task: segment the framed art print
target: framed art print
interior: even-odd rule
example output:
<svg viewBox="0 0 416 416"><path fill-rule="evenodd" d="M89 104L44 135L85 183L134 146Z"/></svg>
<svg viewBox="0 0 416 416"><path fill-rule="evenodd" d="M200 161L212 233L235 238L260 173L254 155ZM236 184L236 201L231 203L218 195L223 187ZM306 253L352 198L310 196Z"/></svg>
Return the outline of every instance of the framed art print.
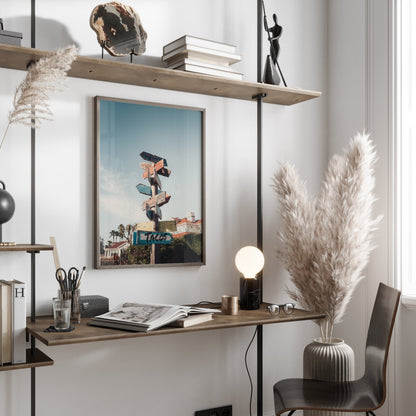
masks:
<svg viewBox="0 0 416 416"><path fill-rule="evenodd" d="M95 264L97 268L136 267L146 265L201 265L205 262L204 243L204 167L203 163L205 110L201 109L103 97L95 97Z"/></svg>

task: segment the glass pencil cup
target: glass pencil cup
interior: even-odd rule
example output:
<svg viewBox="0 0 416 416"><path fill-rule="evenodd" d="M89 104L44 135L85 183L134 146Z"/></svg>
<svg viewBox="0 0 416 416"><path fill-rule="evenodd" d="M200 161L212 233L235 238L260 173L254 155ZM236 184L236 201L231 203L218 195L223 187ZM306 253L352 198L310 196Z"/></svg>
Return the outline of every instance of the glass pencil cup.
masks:
<svg viewBox="0 0 416 416"><path fill-rule="evenodd" d="M53 310L54 326L57 332L69 330L70 326L70 314L71 300L64 300L57 298L53 298L52 301Z"/></svg>
<svg viewBox="0 0 416 416"><path fill-rule="evenodd" d="M71 323L80 323L81 321L80 295L80 289L71 290L67 290L63 291L59 289L58 292L58 298L62 300L70 300L71 302Z"/></svg>

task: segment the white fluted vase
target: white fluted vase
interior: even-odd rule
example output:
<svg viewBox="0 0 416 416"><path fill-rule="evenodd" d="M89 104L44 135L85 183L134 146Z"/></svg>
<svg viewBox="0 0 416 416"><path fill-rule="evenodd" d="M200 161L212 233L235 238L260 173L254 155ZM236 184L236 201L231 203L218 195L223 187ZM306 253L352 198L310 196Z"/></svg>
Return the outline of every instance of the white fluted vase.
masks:
<svg viewBox="0 0 416 416"><path fill-rule="evenodd" d="M304 350L303 365L304 378L308 378L326 381L350 381L354 379L355 357L352 348L341 339L337 338L332 338L331 342L323 342L321 338L317 338L311 343L306 346ZM347 412L307 411L306 411L304 411L304 416L352 416Z"/></svg>

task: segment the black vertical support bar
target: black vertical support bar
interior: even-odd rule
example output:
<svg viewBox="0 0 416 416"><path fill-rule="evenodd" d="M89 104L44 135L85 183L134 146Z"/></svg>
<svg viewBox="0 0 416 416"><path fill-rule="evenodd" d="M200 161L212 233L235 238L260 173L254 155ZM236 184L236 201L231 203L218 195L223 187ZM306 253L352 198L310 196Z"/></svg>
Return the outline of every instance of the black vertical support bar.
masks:
<svg viewBox="0 0 416 416"><path fill-rule="evenodd" d="M257 95L257 247L263 251L263 234L262 181L262 104L263 94ZM258 324L257 329L257 416L263 416L263 326ZM257 81L262 82L262 33L263 29L262 20L263 22L262 0L257 0ZM263 277L262 272L259 275L260 302L263 303Z"/></svg>
<svg viewBox="0 0 416 416"><path fill-rule="evenodd" d="M35 166L35 130L32 126L31 131L31 244L36 244L35 212L35 204L36 200L35 195L35 175L36 171ZM35 322L36 306L36 254L32 251L30 255L31 257L31 321ZM36 368L31 368L31 416L36 416ZM31 0L31 47L36 48L36 23L35 0ZM35 349L35 338L31 335L31 349L32 355L34 355Z"/></svg>
<svg viewBox="0 0 416 416"><path fill-rule="evenodd" d="M263 250L263 229L262 206L262 103L263 95L261 94L257 96L257 247L261 250ZM257 329L257 416L263 416L263 326L258 324ZM260 298L260 303L263 303L263 274L261 271L258 275L259 282Z"/></svg>

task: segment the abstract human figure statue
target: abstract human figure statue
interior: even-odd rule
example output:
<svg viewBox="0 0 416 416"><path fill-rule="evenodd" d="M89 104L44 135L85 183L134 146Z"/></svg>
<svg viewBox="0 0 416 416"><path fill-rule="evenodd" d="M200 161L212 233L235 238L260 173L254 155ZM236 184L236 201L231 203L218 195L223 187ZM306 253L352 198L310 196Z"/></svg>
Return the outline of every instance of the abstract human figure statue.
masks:
<svg viewBox="0 0 416 416"><path fill-rule="evenodd" d="M279 85L282 79L284 86L287 86L278 62L278 58L280 50L279 39L282 34L283 28L278 23L277 16L274 12L273 17L274 25L270 27L268 26L266 12L265 14L264 2L263 7L264 17L263 19L264 27L267 33L270 46L270 55L267 57L263 77L263 82L276 85ZM276 66L279 72L276 71Z"/></svg>
<svg viewBox="0 0 416 416"><path fill-rule="evenodd" d="M272 58L274 63L277 64L277 60L280 50L279 39L282 33L282 26L279 25L277 21L277 16L278 15L274 14L273 15L274 26L267 28L267 32L271 33L271 38L269 35L270 47L270 54Z"/></svg>

